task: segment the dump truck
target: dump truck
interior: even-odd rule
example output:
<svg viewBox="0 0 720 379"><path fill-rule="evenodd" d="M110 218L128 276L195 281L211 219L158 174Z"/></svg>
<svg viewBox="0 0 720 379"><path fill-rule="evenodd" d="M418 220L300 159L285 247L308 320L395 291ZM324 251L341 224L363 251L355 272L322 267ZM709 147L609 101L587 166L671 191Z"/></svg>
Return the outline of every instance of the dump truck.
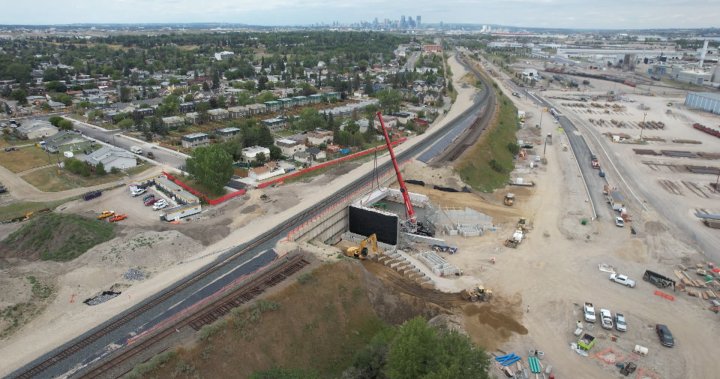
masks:
<svg viewBox="0 0 720 379"><path fill-rule="evenodd" d="M515 195L512 193L507 193L504 198L504 205L509 206L513 206L515 198Z"/></svg>
<svg viewBox="0 0 720 379"><path fill-rule="evenodd" d="M359 259L366 259L368 255L372 252L374 254L379 254L379 251L377 243L377 238L376 234L372 234L360 242L359 246L353 246L347 249L345 253L347 256L352 257ZM370 245L368 249L368 244Z"/></svg>
<svg viewBox="0 0 720 379"><path fill-rule="evenodd" d="M473 302L481 301L482 302L490 300L492 296L492 292L490 289L486 289L483 285L479 284L472 288L461 291L461 295L465 300Z"/></svg>
<svg viewBox="0 0 720 379"><path fill-rule="evenodd" d="M523 230L521 229L517 229L510 238L505 241L505 245L506 247L515 248L521 243L524 236Z"/></svg>

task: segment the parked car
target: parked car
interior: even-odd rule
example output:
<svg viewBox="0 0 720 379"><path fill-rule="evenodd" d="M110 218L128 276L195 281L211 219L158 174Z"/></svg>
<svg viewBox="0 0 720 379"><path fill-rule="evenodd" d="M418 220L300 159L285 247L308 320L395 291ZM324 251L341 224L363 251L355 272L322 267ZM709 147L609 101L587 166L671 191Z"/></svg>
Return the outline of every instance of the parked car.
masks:
<svg viewBox="0 0 720 379"><path fill-rule="evenodd" d="M615 318L615 327L618 331L625 332L627 331L627 326L626 322L625 317L622 313L616 313Z"/></svg>
<svg viewBox="0 0 720 379"><path fill-rule="evenodd" d="M594 323L596 319L596 317L593 304L588 302L585 302L583 309L584 317L585 321L590 323Z"/></svg>
<svg viewBox="0 0 720 379"><path fill-rule="evenodd" d="M9 147L7 147L3 150L6 152L17 151L18 149L17 147L11 146Z"/></svg>
<svg viewBox="0 0 720 379"><path fill-rule="evenodd" d="M142 202L144 202L155 197L155 195L153 194L149 194L145 196L144 196L142 200L144 201Z"/></svg>
<svg viewBox="0 0 720 379"><path fill-rule="evenodd" d="M158 210L162 209L168 206L168 204L166 200L162 199L159 199L153 206L153 210L157 211Z"/></svg>
<svg viewBox="0 0 720 379"><path fill-rule="evenodd" d="M627 286L627 287L634 288L636 284L636 282L625 275L617 274L618 273L614 273L609 276L610 281Z"/></svg>
<svg viewBox="0 0 720 379"><path fill-rule="evenodd" d="M146 192L146 190L145 188L137 187L132 187L131 185L130 190L130 192L133 197L136 197Z"/></svg>
<svg viewBox="0 0 720 379"><path fill-rule="evenodd" d="M611 312L607 309L600 309L601 326L605 329L611 330L613 327L613 321Z"/></svg>
<svg viewBox="0 0 720 379"><path fill-rule="evenodd" d="M624 221L621 216L620 218L619 216L617 217L615 217L615 225L618 227L624 227Z"/></svg>
<svg viewBox="0 0 720 379"><path fill-rule="evenodd" d="M668 347L674 347L674 339L672 334L667 326L663 324L656 324L656 331L662 345Z"/></svg>
<svg viewBox="0 0 720 379"><path fill-rule="evenodd" d="M157 199L154 197L153 197L149 199L144 201L144 205L146 206L150 206L156 203L159 199Z"/></svg>
<svg viewBox="0 0 720 379"><path fill-rule="evenodd" d="M96 191L91 191L84 194L82 196L85 201L88 201L96 198L101 196L102 194L102 192L98 190Z"/></svg>

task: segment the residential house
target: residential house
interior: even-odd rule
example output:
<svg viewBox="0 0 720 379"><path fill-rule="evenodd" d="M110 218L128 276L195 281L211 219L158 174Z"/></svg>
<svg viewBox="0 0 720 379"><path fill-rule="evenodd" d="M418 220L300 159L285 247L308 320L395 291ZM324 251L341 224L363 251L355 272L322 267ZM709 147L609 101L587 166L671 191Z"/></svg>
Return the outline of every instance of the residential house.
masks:
<svg viewBox="0 0 720 379"><path fill-rule="evenodd" d="M210 120L215 121L224 120L228 118L229 114L228 110L220 108L216 108L218 109L212 109L207 111L207 112L209 116Z"/></svg>
<svg viewBox="0 0 720 379"><path fill-rule="evenodd" d="M313 94L308 97L309 104L318 104L322 102L323 100L323 95L321 94Z"/></svg>
<svg viewBox="0 0 720 379"><path fill-rule="evenodd" d="M205 133L190 133L192 134L184 135L181 140L181 143L184 148L193 148L201 146L205 146L209 144L209 135Z"/></svg>
<svg viewBox="0 0 720 379"><path fill-rule="evenodd" d="M275 145L279 147L283 155L287 157L291 157L296 153L306 150L304 145L292 139L282 138L284 139L279 139L275 141Z"/></svg>
<svg viewBox="0 0 720 379"><path fill-rule="evenodd" d="M137 166L137 161L135 156L126 150L120 149L113 147L106 146L96 151L86 155L80 155L76 158L93 166L102 163L106 171L109 171L115 168L121 170L123 170Z"/></svg>
<svg viewBox="0 0 720 379"><path fill-rule="evenodd" d="M214 56L217 61L221 61L228 60L234 57L234 52L228 51L223 51L221 52L215 53Z"/></svg>
<svg viewBox="0 0 720 379"><path fill-rule="evenodd" d="M218 137L223 140L226 141L231 139L241 131L241 129L234 127L226 127L228 128L224 128L216 130L215 132Z"/></svg>
<svg viewBox="0 0 720 379"><path fill-rule="evenodd" d="M185 120L187 123L194 124L198 123L200 120L200 116L198 112L190 112L185 114Z"/></svg>
<svg viewBox="0 0 720 379"><path fill-rule="evenodd" d="M257 115L265 113L268 111L266 104L251 104L246 107L249 109L249 115Z"/></svg>
<svg viewBox="0 0 720 379"><path fill-rule="evenodd" d="M312 161L312 156L306 151L300 151L302 152L295 153L292 158L295 161L306 166L310 165Z"/></svg>
<svg viewBox="0 0 720 379"><path fill-rule="evenodd" d="M58 129L49 122L41 120L32 120L24 122L21 126L16 129L16 133L22 138L31 139L37 139L49 137L54 135L58 133Z"/></svg>
<svg viewBox="0 0 720 379"><path fill-rule="evenodd" d="M194 112L196 110L196 106L194 102L184 102L179 105L179 111L182 113Z"/></svg>
<svg viewBox="0 0 720 379"><path fill-rule="evenodd" d="M44 149L50 153L67 152L67 151L71 152L84 151L90 149L93 143L78 133L73 131L60 131L60 132L46 139Z"/></svg>
<svg viewBox="0 0 720 379"><path fill-rule="evenodd" d="M266 106L268 111L271 112L275 112L281 109L282 104L278 101L269 101L264 103Z"/></svg>
<svg viewBox="0 0 720 379"><path fill-rule="evenodd" d="M287 120L284 118L278 118L280 117L276 118L266 119L261 121L263 125L267 126L271 131L276 132L283 129L287 126Z"/></svg>
<svg viewBox="0 0 720 379"><path fill-rule="evenodd" d="M261 181L277 176L285 174L287 172L282 168L275 165L268 165L270 164L259 167L253 168L248 171L248 177L256 181Z"/></svg>
<svg viewBox="0 0 720 379"><path fill-rule="evenodd" d="M133 116L137 118L142 118L154 115L155 110L154 108L146 107L148 108L143 108L135 109L133 112Z"/></svg>
<svg viewBox="0 0 720 379"><path fill-rule="evenodd" d="M333 142L333 132L324 130L317 130L312 132L311 132L306 135L308 143L314 146L317 146L323 144L329 144Z"/></svg>
<svg viewBox="0 0 720 379"><path fill-rule="evenodd" d="M162 120L163 124L169 128L177 128L185 124L185 120L183 117L177 116L172 116L168 117L163 117Z"/></svg>
<svg viewBox="0 0 720 379"><path fill-rule="evenodd" d="M249 109L245 106L237 106L233 107L228 107L229 117L231 119L235 119L243 117L249 114Z"/></svg>
<svg viewBox="0 0 720 379"><path fill-rule="evenodd" d="M314 161L325 160L327 157L326 152L316 147L311 147L306 150L307 153L311 156Z"/></svg>
<svg viewBox="0 0 720 379"><path fill-rule="evenodd" d="M268 148L259 146L254 146L250 147L244 148L241 151L241 160L244 162L251 162L256 160L258 154L262 153L266 159L270 159L270 151Z"/></svg>

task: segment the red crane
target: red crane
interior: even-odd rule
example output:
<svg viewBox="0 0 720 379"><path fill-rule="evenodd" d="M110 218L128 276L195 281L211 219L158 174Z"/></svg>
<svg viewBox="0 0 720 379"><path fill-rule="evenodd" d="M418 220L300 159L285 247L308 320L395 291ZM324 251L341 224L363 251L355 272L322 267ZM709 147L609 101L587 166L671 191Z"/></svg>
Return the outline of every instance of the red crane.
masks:
<svg viewBox="0 0 720 379"><path fill-rule="evenodd" d="M388 149L396 174L401 193L403 197L407 215L407 220L412 233L417 229L417 221L407 188L404 182L396 159L388 133L383 120L381 112L377 112L377 114Z"/></svg>

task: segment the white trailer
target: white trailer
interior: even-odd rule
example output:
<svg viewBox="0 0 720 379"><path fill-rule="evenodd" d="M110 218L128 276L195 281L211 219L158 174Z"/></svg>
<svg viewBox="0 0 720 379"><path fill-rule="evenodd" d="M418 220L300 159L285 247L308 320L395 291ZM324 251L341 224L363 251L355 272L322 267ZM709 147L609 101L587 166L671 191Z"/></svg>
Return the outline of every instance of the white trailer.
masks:
<svg viewBox="0 0 720 379"><path fill-rule="evenodd" d="M201 203L193 203L191 204L187 204L172 208L166 210L165 213L160 216L161 220L168 221L178 221L182 218L198 214L202 211Z"/></svg>

